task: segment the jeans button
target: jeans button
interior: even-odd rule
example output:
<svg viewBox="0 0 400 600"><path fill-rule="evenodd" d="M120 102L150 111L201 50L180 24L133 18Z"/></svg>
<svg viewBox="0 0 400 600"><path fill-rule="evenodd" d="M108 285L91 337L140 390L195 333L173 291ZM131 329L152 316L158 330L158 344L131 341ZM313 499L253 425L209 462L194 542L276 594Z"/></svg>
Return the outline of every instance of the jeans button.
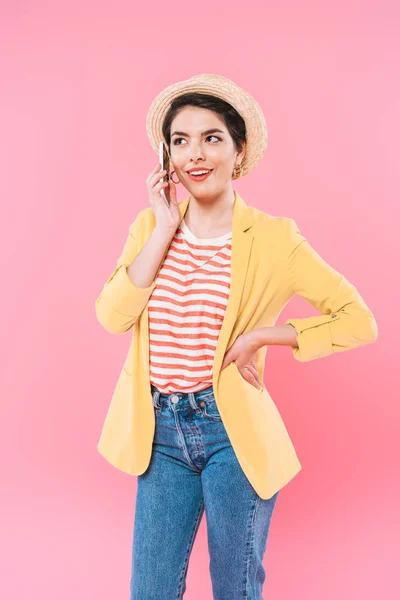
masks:
<svg viewBox="0 0 400 600"><path fill-rule="evenodd" d="M171 396L171 400L174 404L175 403L179 401L179 396L178 396L174 394Z"/></svg>

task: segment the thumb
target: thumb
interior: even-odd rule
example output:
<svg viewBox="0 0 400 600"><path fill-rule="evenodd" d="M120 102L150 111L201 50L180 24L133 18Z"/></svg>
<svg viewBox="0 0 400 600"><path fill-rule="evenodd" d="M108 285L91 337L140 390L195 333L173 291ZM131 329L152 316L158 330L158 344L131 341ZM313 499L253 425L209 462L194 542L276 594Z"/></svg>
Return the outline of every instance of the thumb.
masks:
<svg viewBox="0 0 400 600"><path fill-rule="evenodd" d="M233 358L233 356L231 359L231 356L228 351L228 353L225 354L221 367L221 371L222 370L226 367L232 362Z"/></svg>

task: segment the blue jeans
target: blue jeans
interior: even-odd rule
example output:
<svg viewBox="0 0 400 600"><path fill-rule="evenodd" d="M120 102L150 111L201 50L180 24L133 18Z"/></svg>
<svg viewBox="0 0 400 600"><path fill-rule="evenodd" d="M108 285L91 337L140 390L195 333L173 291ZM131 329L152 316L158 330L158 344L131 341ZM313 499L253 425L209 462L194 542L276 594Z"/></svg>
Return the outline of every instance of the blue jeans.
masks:
<svg viewBox="0 0 400 600"><path fill-rule="evenodd" d="M262 562L265 551L271 519L278 492L268 500L261 499L249 482L238 462L217 408L212 386L198 392L162 394L155 386L151 385L156 424L151 461L146 471L138 476L132 550L132 567L130 585L130 600L181 600L186 589L186 577L189 558L202 516L205 510L210 561L210 573L214 600L262 600L262 590L266 575Z"/></svg>

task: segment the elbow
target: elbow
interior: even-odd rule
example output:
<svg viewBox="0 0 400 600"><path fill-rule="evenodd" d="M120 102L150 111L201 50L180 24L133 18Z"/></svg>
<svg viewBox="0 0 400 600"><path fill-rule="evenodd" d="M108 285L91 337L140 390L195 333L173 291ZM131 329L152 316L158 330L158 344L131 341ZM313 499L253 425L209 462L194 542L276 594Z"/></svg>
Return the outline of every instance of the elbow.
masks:
<svg viewBox="0 0 400 600"><path fill-rule="evenodd" d="M367 344L372 343L376 341L378 337L378 328L376 320L372 313L368 313L365 318L360 321L356 331L353 336L363 344Z"/></svg>
<svg viewBox="0 0 400 600"><path fill-rule="evenodd" d="M95 312L97 320L107 332L114 334L121 335L128 332L136 322L137 318L129 318L119 313L112 307L104 307L102 303L98 300L96 300L95 307Z"/></svg>
<svg viewBox="0 0 400 600"><path fill-rule="evenodd" d="M377 323L375 318L372 314L369 320L370 321L369 326L369 342L371 343L376 341L378 337L378 328Z"/></svg>

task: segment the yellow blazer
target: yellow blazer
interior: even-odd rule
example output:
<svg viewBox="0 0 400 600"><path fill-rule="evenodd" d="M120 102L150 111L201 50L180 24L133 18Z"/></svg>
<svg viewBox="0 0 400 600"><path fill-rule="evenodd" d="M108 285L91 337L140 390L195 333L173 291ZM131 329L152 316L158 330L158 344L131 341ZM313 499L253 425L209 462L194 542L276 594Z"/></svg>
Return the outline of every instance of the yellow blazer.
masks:
<svg viewBox="0 0 400 600"><path fill-rule="evenodd" d="M321 258L300 232L294 220L287 217L272 216L246 204L235 190L232 230L231 282L227 307L214 357L212 383L219 412L238 460L247 478L261 498L268 499L292 479L302 468L280 414L265 386L260 391L244 379L233 361L221 371L223 357L239 335L257 328L274 326L283 308L296 293L302 296L322 314L306 318L290 318L284 323L291 323L296 328L298 347L292 347L292 354L297 361L305 362L374 342L377 337L377 324L374 316L354 286ZM147 288L138 288L131 281L125 270L148 240L155 225L155 217L151 206L139 212L134 222L130 225L127 239L116 266L95 302L96 317L108 332L119 334L130 332L131 342L110 403L97 448L101 455L115 467L131 475L138 475L145 472L150 462L155 425L155 418L151 395L149 373L148 300L156 284L155 279ZM268 345L257 350L256 364L262 382ZM190 202L190 196L179 204L182 218Z"/></svg>

